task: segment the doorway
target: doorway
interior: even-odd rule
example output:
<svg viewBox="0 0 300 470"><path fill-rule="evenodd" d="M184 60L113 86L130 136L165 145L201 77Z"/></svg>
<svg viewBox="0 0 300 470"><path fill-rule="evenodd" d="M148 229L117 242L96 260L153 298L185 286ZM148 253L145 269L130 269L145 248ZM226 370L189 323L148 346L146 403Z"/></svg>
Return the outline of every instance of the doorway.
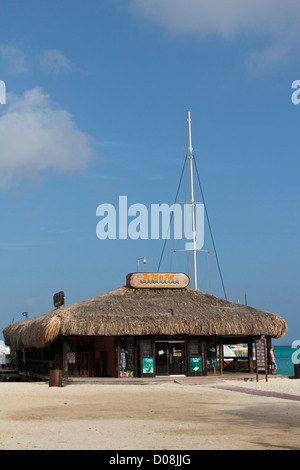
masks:
<svg viewBox="0 0 300 470"><path fill-rule="evenodd" d="M180 375L185 375L185 340L156 340L155 343L156 374L157 376Z"/></svg>

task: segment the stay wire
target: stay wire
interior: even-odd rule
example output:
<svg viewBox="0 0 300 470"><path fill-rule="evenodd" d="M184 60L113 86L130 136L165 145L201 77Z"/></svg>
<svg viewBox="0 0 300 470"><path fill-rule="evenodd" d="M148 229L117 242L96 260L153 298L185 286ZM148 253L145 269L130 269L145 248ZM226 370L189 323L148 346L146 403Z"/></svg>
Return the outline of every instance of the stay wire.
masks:
<svg viewBox="0 0 300 470"><path fill-rule="evenodd" d="M186 164L187 159L187 155L186 155L180 178L179 184L177 190L175 200L175 204L177 201L177 200L180 188L183 175ZM167 240L167 238L165 238L161 255L157 271L158 273L160 270L160 268L164 252ZM171 223L173 219L174 211L172 211L170 219L170 222L168 231L169 231L171 224Z"/></svg>
<svg viewBox="0 0 300 470"><path fill-rule="evenodd" d="M207 218L209 229L213 245L217 263L218 268L225 297L226 301L227 297L225 288L223 278L220 267L219 261L213 236L209 218L207 209L201 184L199 175L195 159L193 159L198 181L202 199L204 206L205 213Z"/></svg>

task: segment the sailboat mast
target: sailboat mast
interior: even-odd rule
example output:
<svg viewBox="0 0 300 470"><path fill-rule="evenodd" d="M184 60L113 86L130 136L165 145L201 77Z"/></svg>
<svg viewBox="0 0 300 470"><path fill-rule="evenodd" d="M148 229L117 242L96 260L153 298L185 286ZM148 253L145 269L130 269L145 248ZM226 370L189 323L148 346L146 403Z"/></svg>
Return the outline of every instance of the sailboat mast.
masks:
<svg viewBox="0 0 300 470"><path fill-rule="evenodd" d="M194 289L197 290L197 258L196 241L195 218L195 207L194 192L193 169L193 150L192 146L191 125L191 113L188 109L188 116L187 120L188 124L188 138L189 140L188 153L190 168L190 175L191 195L191 199L192 221L192 227L193 249L193 254L194 276Z"/></svg>

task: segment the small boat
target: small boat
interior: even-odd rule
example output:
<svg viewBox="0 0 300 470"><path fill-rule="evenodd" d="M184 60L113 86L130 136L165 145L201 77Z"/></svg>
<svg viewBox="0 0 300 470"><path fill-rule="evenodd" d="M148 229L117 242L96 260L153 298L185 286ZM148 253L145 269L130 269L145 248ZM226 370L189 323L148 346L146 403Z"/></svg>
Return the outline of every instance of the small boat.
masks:
<svg viewBox="0 0 300 470"><path fill-rule="evenodd" d="M10 347L5 345L4 341L0 340L0 367L2 368L7 367L8 363L9 365L10 355Z"/></svg>
<svg viewBox="0 0 300 470"><path fill-rule="evenodd" d="M236 356L235 352L231 346L232 345L223 345L223 357L236 357Z"/></svg>

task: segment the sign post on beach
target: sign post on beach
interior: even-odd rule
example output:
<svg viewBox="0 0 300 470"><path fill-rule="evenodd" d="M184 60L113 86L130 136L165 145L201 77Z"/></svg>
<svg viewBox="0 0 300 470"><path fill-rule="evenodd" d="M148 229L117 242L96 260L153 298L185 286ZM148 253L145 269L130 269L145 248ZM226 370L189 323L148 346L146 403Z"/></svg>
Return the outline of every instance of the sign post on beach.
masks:
<svg viewBox="0 0 300 470"><path fill-rule="evenodd" d="M261 370L265 371L265 377L266 381L268 381L267 372L267 365L266 348L266 344L265 339L255 340L255 345L256 365L256 380L258 383L258 371Z"/></svg>

